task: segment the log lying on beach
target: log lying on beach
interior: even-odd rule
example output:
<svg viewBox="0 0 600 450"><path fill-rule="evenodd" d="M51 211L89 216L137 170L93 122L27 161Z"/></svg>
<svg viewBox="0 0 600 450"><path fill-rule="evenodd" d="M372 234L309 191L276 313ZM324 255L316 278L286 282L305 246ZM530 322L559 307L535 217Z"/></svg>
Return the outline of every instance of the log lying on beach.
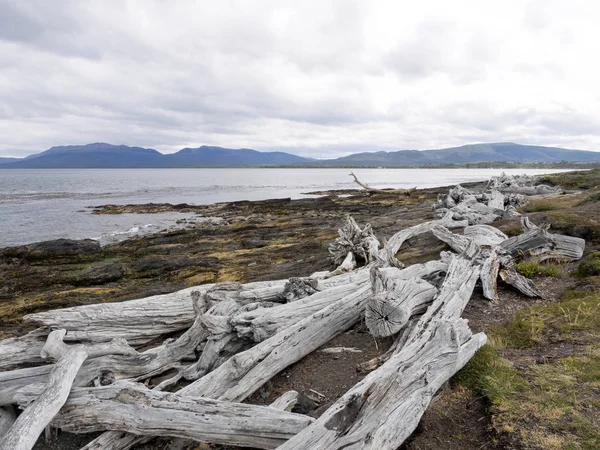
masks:
<svg viewBox="0 0 600 450"><path fill-rule="evenodd" d="M231 324L238 336L250 338L256 342L261 342L269 338L324 308L356 291L363 283L349 283L320 292L319 292L292 303L274 306L270 308L258 308L236 313L230 319Z"/></svg>
<svg viewBox="0 0 600 450"><path fill-rule="evenodd" d="M194 357L194 351L198 344L208 336L208 332L204 329L198 317L191 327L181 336L176 340L139 354L125 343L115 339L112 343L102 343L83 346L70 346L64 343L65 330L57 330L51 333L44 348L44 354L59 359L61 354L74 347L83 348L90 356L78 371L74 384L78 386L84 386L96 380L101 384L117 379L132 379L145 378L156 375L178 366L179 361L187 357ZM45 383L54 365L47 365L4 372L0 372L0 406L13 403L18 390L30 384ZM105 354L112 349L115 353Z"/></svg>
<svg viewBox="0 0 600 450"><path fill-rule="evenodd" d="M353 293L315 313L248 350L232 357L217 369L201 378L185 388L188 395L199 395L233 401L240 401L248 397L279 372L318 348L340 333L354 325L359 319L370 294L370 285L360 288Z"/></svg>
<svg viewBox="0 0 600 450"><path fill-rule="evenodd" d="M197 286L172 293L116 303L107 303L79 306L26 315L25 320L53 329L67 329L65 341L100 342L107 342L117 338L125 338L130 345L145 344L163 335L187 329L195 320L194 299L207 297L208 303L206 310L216 302L229 297L239 298L241 303L251 303L259 299L263 301L283 301L281 297L287 280L278 280L243 284L235 283L238 287L229 295L222 293L222 284L209 284Z"/></svg>
<svg viewBox="0 0 600 450"><path fill-rule="evenodd" d="M303 415L282 411L271 407L259 406L183 396L176 393L166 393L149 390L141 385L129 382L118 382L110 386L95 388L77 388L73 390L60 412L53 418L52 425L67 431L77 433L85 433L104 430L123 431L146 435L179 437L210 443L270 449L276 447L309 425L314 419ZM21 392L18 400L21 405L25 405L37 396L36 386L30 386Z"/></svg>
<svg viewBox="0 0 600 450"><path fill-rule="evenodd" d="M395 280L384 275L374 267L371 272L371 282L373 294L366 305L365 316L365 323L371 334L378 338L391 336L399 332L408 322L412 316L424 310L438 292L436 288L427 282L417 278L409 280Z"/></svg>
<svg viewBox="0 0 600 450"><path fill-rule="evenodd" d="M0 371L15 369L27 365L40 364L44 362L40 354L46 340L48 333L48 329L39 328L23 336L6 339L0 342Z"/></svg>
<svg viewBox="0 0 600 450"><path fill-rule="evenodd" d="M408 343L400 349L382 366L352 388L336 402L314 423L281 446L278 450L356 449L396 450L417 426L420 418L435 393L455 372L459 370L486 341L484 333L473 335L464 320L459 318L470 297L479 274L478 270L469 259L458 257L451 263L447 277L440 293L430 308L413 329Z"/></svg>
<svg viewBox="0 0 600 450"><path fill-rule="evenodd" d="M566 193L563 188L559 186L550 186L538 183L539 177L524 175L507 175L503 173L502 175L493 177L492 176L488 183L488 188L494 189L504 193L518 194L531 196L532 195L558 195Z"/></svg>
<svg viewBox="0 0 600 450"><path fill-rule="evenodd" d="M528 217L523 217L521 221L524 233L506 240L499 245L514 257L518 255L529 261L543 262L547 260L564 261L572 261L580 259L583 255L585 247L585 240L580 238L556 234L548 232L548 226L538 226L531 222Z"/></svg>
<svg viewBox="0 0 600 450"><path fill-rule="evenodd" d="M437 214L441 216L450 212L455 220L467 220L470 225L483 224L490 223L501 218L507 218L514 217L519 215L515 208L523 204L523 197L515 194L505 195L491 185L488 191L481 193L472 192L459 185L458 185L451 189L447 195L440 194L437 201L433 207Z"/></svg>
<svg viewBox="0 0 600 450"><path fill-rule="evenodd" d="M363 264L371 262L375 257L380 246L380 241L374 236L370 223L361 229L353 218L348 215L346 217L344 226L338 230L339 237L330 244L328 249L335 264L338 266L342 264L350 251L353 254L355 259L362 262Z"/></svg>
<svg viewBox="0 0 600 450"><path fill-rule="evenodd" d="M402 193L407 196L410 196L412 192L416 190L416 188L406 189L399 189L389 190L379 189L373 188L366 184L360 181L352 171L349 175L353 177L355 183L370 193L387 193L385 194L394 193Z"/></svg>
<svg viewBox="0 0 600 450"><path fill-rule="evenodd" d="M79 369L88 355L81 347L74 347L65 352L50 373L47 385L41 387L40 394L32 404L27 407L23 413L19 416L0 442L0 450L28 450L32 448L43 430L48 425L64 404L68 397L72 384Z"/></svg>
<svg viewBox="0 0 600 450"><path fill-rule="evenodd" d="M0 442L14 423L16 419L16 414L14 409L12 405L8 405L0 408Z"/></svg>

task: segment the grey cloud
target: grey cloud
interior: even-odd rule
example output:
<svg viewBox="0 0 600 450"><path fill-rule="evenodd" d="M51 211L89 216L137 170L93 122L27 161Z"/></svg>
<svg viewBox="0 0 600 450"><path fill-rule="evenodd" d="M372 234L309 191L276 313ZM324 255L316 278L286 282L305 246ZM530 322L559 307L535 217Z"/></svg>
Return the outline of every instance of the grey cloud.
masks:
<svg viewBox="0 0 600 450"><path fill-rule="evenodd" d="M547 83L549 99L553 88L569 85L572 67L530 56L506 60L506 41L512 37L487 30L485 21L466 22L424 14L414 32L407 33L402 40L379 42L367 39L369 16L375 6L366 1L301 2L284 1L246 2L204 2L199 9L195 2L146 1L139 4L109 0L100 2L46 1L11 2L0 0L0 145L0 156L21 156L56 145L105 141L157 148L163 151L204 144L292 151L316 157L333 156L358 151L417 149L458 145L467 141L515 140L522 141L594 143L599 133L594 112L584 105L566 102L563 109L527 103L527 90L496 95L494 89L506 89L493 77L514 75L535 90L540 79ZM543 20L545 29L553 29L552 9ZM522 14L526 34L533 27ZM591 98L599 97L592 87Z"/></svg>

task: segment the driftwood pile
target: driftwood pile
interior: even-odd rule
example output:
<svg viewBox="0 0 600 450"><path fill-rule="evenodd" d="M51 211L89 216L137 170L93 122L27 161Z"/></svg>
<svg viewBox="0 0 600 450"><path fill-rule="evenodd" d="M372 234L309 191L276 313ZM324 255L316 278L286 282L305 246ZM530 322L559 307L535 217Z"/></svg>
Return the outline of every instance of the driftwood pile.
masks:
<svg viewBox="0 0 600 450"><path fill-rule="evenodd" d="M534 284L514 270L514 261L521 258L569 260L581 258L585 244L582 239L555 235L523 218L524 234L510 238L489 225L475 224L488 220L489 212L472 208L463 219L455 220L455 212L450 209L442 218L401 230L386 241L379 241L368 224L363 229L350 217L329 249L339 268L331 272L314 273L311 277L263 282L207 284L170 294L119 303L96 304L32 314L24 318L41 327L28 335L0 342L0 450L30 449L47 425L75 433L105 431L84 449L127 449L158 436L230 445L286 449L397 449L411 433L437 390L471 358L487 339L483 333L473 334L461 315L479 280L486 298L495 300L497 277L529 296L541 295ZM291 390L268 407L241 403L277 374L363 319L374 337L393 337L394 343L386 354L360 365L359 370L371 372L316 419L291 412L298 395ZM407 267L395 257L405 240L429 232L448 244L454 252L442 252L440 259ZM506 199L493 194L485 206L494 210L506 207ZM469 193L455 199L456 186L449 196L458 204L469 200ZM449 230L458 227L465 229L459 236ZM175 339L162 340L172 333L182 333ZM17 419L14 407L24 408Z"/></svg>

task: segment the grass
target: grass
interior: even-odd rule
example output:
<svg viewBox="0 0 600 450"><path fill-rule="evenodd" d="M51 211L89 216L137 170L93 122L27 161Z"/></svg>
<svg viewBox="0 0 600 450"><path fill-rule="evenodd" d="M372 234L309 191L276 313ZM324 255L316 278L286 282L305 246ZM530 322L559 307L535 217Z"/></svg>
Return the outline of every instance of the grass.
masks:
<svg viewBox="0 0 600 450"><path fill-rule="evenodd" d="M591 252L579 265L576 274L579 278L590 276L600 275L600 252Z"/></svg>
<svg viewBox="0 0 600 450"><path fill-rule="evenodd" d="M531 213L536 212L560 210L576 206L582 203L582 196L578 194L571 194L569 195L558 195L550 197L531 199L521 208L521 212Z"/></svg>
<svg viewBox="0 0 600 450"><path fill-rule="evenodd" d="M600 169L592 169L594 170L568 172L557 174L548 175L540 179L541 184L542 183L553 185L560 185L566 189L582 189L584 190L593 188L600 185Z"/></svg>
<svg viewBox="0 0 600 450"><path fill-rule="evenodd" d="M532 278L536 276L540 276L559 277L563 274L559 266L555 265L542 264L537 262L522 261L514 265L517 272L528 278Z"/></svg>
<svg viewBox="0 0 600 450"><path fill-rule="evenodd" d="M453 381L490 400L493 427L511 442L519 442L519 448L531 449L572 450L598 450L600 446L600 293L573 292L557 303L537 305L517 313L512 320L488 330L488 342L455 377ZM545 364L528 363L519 365L518 370L502 354L521 355L521 361L527 361L528 355L547 355L547 347L560 341L558 355Z"/></svg>

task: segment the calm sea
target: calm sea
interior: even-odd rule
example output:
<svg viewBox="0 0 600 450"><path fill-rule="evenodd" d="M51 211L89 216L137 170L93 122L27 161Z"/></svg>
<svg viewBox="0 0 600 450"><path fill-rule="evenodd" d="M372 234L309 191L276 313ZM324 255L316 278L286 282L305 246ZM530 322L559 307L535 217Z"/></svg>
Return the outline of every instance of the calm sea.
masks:
<svg viewBox="0 0 600 450"><path fill-rule="evenodd" d="M195 217L190 214L175 213L155 214L92 215L88 207L106 204L179 203L202 204L238 200L254 200L285 197L302 198L308 191L357 188L349 175L350 169L76 169L23 170L0 170L0 247L17 245L58 238L95 238L103 244L138 235L175 227L178 219ZM420 188L451 185L464 182L483 180L502 173L522 174L525 170L479 169L353 169L360 180L374 187L408 188L415 187ZM529 174L559 172L545 169L525 171Z"/></svg>

